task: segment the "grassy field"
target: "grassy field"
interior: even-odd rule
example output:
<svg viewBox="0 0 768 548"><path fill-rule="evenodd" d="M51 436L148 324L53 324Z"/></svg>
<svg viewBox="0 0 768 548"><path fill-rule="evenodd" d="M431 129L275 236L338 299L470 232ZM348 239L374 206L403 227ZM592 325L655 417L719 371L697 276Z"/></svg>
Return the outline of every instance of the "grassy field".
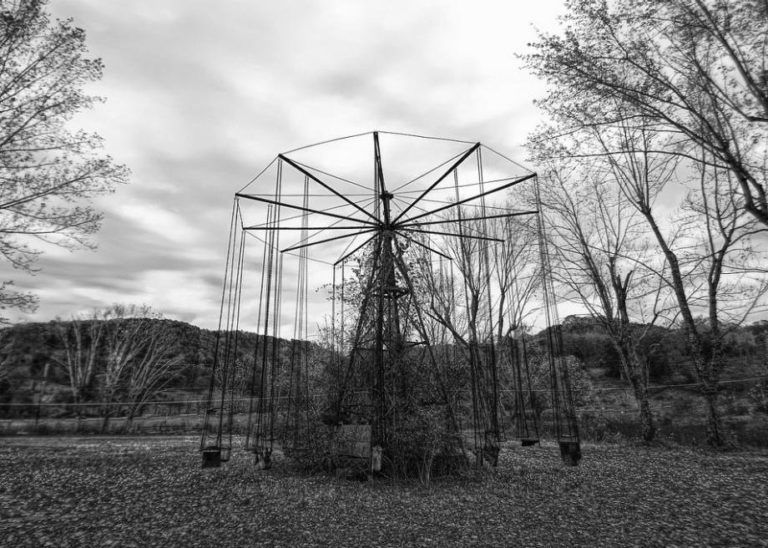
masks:
<svg viewBox="0 0 768 548"><path fill-rule="evenodd" d="M561 464L554 443L532 448L505 446L499 469L434 481L430 487L380 481L357 483L326 476L309 476L293 473L284 462L269 471L254 471L248 454L238 452L220 469L201 469L196 438L1 438L0 442L0 544L11 546L451 546L622 546L631 545L656 546L768 546L768 452L710 453L677 448L650 448L627 445L585 445L582 466L568 469Z"/></svg>

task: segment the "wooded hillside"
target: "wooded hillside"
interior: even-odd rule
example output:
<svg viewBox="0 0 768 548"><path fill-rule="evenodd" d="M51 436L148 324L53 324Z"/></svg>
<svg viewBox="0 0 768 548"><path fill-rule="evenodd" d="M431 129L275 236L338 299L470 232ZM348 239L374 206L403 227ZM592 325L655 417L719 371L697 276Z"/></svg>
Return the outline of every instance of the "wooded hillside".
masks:
<svg viewBox="0 0 768 548"><path fill-rule="evenodd" d="M65 345L60 332L62 321L20 324L0 329L0 403L34 403L41 386L46 384L43 402L71 403L73 398L65 365ZM217 332L194 326L184 322L162 319L145 319L155 331L163 330L169 337L167 351L178 363L155 399L170 399L172 394L186 393L188 397L203 398L208 388ZM569 316L562 323L563 354L574 357L593 385L599 387L603 382L610 386L621 381L621 371L616 350L598 322L590 318ZM651 383L656 385L695 383L685 336L680 330L653 326L642 341L644 355L647 359ZM734 327L727 337L724 352L729 364L724 379L762 377L768 372L768 321L763 320L744 327ZM95 371L82 395L83 402L100 401L99 385L103 381L106 357L103 348L95 357ZM246 362L250 362L258 337L255 333L242 332L239 337L238 354ZM544 331L530 336L534 341L543 337ZM109 324L111 320L90 320Z"/></svg>
<svg viewBox="0 0 768 548"><path fill-rule="evenodd" d="M43 401L50 403L72 403L75 399L70 386L71 382L66 368L67 354L66 344L61 332L62 326L71 326L71 322L54 321L45 323L19 324L0 330L0 403L34 403L42 384L46 385ZM208 388L216 341L216 332L173 320L148 318L134 319L128 318L122 322L146 322L148 331L164 333L165 339L164 353L174 360L175 365L163 381L164 387L156 395L158 399L167 399L170 393L187 392L191 396L202 397ZM94 372L82 390L82 402L100 401L103 395L99 385L103 384L109 357L104 344L100 344L94 356ZM239 338L238 356L252 356L258 335L243 331ZM116 320L86 320L88 330L99 326L108 329ZM85 340L82 345L89 346L93 341Z"/></svg>

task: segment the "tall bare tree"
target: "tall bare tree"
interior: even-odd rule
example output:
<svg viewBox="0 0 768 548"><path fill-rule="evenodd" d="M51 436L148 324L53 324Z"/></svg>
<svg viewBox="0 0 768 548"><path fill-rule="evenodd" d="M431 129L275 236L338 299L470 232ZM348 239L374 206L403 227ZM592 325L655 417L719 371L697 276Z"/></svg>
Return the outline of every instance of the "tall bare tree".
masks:
<svg viewBox="0 0 768 548"><path fill-rule="evenodd" d="M500 340L512 333L526 329L526 323L533 312L531 304L541 283L540 250L535 225L535 217L512 217L488 221L487 234L502 240L491 252L493 259L493 279L498 287L496 339Z"/></svg>
<svg viewBox="0 0 768 548"><path fill-rule="evenodd" d="M692 357L694 374L700 383L707 406L708 439L712 445L720 446L727 442L717 405L719 379L724 363L722 348L726 325L740 325L756 307L762 306L768 285L761 265L765 260L765 250L753 245L753 235L765 231L743 206L744 197L737 192L736 176L703 158L695 162L678 162L679 156L663 153L671 147L670 137L659 132L652 123L644 124L642 117L630 120L620 116L612 125L586 125L578 141L582 154L574 153L584 161L587 156L600 159L625 198L642 218L660 254L659 261L644 261L644 266L653 270L667 288L675 306L675 317L669 319L683 327ZM687 190L683 200L678 199L679 209L669 208L663 212L662 198L673 203L682 190ZM699 313L707 316L705 325L696 320ZM670 184L673 180L678 184L673 189Z"/></svg>
<svg viewBox="0 0 768 548"><path fill-rule="evenodd" d="M643 265L648 258L648 247L638 244L644 237L641 221L631 204L601 168L599 160L556 156L558 152L549 147L553 143L539 135L532 138L530 149L535 161L545 170L541 174L540 206L546 222L546 235L553 258L552 277L563 291L563 297L582 306L607 334L618 355L622 374L632 390L637 403L644 441L652 441L656 431L648 393L649 381L647 361L640 350L640 344L659 314L660 292L657 281Z"/></svg>
<svg viewBox="0 0 768 548"><path fill-rule="evenodd" d="M550 83L549 96L539 103L556 122L556 131L547 138L570 139L576 148L561 151L586 161L598 159L643 220L659 252L657 262L650 261L644 266L654 268L675 302L675 320L686 332L695 374L702 385L708 409L708 438L714 446L726 442L717 408L718 377L724 363L721 350L724 320L733 314L737 323L757 305L765 291L764 277L755 276L761 256L751 244L757 222L768 227L768 203L766 199L768 140L765 61L768 36L768 3L748 0L730 3L713 0L664 0L660 2L619 0L573 0L568 2L563 35L543 35L526 60L530 68ZM695 319L698 313L706 315L705 325ZM690 192L684 204L678 199L683 192Z"/></svg>
<svg viewBox="0 0 768 548"><path fill-rule="evenodd" d="M110 157L96 154L102 143L98 135L72 130L70 124L74 114L91 107L99 99L85 93L84 86L102 77L102 61L88 57L84 31L68 20L51 21L45 10L46 0L0 0L0 257L13 267L27 272L35 270L35 260L41 251L32 245L35 239L71 248L93 245L90 237L99 227L101 215L90 203L94 197L112 191L115 185L127 181L127 168L115 164ZM28 308L35 304L32 294L15 291L5 282L0 285L0 307Z"/></svg>
<svg viewBox="0 0 768 548"><path fill-rule="evenodd" d="M498 388L503 372L500 367L502 351L500 343L515 333L520 334L525 330L525 322L532 310L531 302L540 284L540 278L538 241L533 226L536 220L517 217L476 220L457 223L455 229L456 236L447 238L442 248L453 259L435 261L434 257L420 261L420 276L423 282L422 307L445 342L449 340L458 347L470 366L468 380L478 402L477 417L489 417L492 429L498 429L498 416L501 406ZM473 236L494 237L503 241L491 244L488 240L471 238ZM482 217L481 211L456 213L467 217Z"/></svg>

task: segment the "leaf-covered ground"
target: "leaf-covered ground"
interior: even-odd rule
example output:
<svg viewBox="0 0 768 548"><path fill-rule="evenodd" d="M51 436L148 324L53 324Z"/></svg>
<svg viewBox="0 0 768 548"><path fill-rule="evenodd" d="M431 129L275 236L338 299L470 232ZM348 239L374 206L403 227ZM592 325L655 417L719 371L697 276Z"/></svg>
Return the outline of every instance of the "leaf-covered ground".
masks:
<svg viewBox="0 0 768 548"><path fill-rule="evenodd" d="M322 476L298 476L279 466L269 471L255 471L247 454L235 453L232 461L217 469L201 469L195 439L122 438L7 438L0 440L0 544L6 546L462 546L622 546L631 545L654 546L768 546L768 453L705 453L691 450L586 444L582 464L575 469L562 466L554 444L529 448L506 446L498 470L459 479L434 481L430 487L382 482L359 483Z"/></svg>

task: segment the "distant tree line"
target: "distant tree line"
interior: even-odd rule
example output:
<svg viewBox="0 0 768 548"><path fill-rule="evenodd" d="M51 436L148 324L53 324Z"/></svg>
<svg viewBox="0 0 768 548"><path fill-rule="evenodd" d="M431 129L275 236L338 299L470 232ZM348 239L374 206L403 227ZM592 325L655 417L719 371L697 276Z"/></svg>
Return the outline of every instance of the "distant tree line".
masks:
<svg viewBox="0 0 768 548"><path fill-rule="evenodd" d="M128 423L140 412L146 403L174 386L196 387L207 380L208 375L201 370L207 361L204 350L211 335L182 322L166 320L146 307L116 305L106 309L64 320L60 319L46 323L20 324L1 330L0 338L0 402L30 403L35 402L73 404L99 403L99 415L104 419L103 428L107 428L110 419L119 409L127 413ZM75 412L80 415L81 406L74 405Z"/></svg>
<svg viewBox="0 0 768 548"><path fill-rule="evenodd" d="M695 375L691 368L692 355L683 330L652 326L639 345L639 352L644 356L650 382L661 384L676 382L692 383L697 381ZM620 364L620 358L610 336L603 329L600 322L590 317L569 316L562 322L563 344L564 354L576 357L587 368L603 368L607 377L622 378L624 374ZM726 336L723 345L723 357L731 363L737 362L768 367L768 321L763 320L744 326L736 326ZM638 325L637 329L645 328Z"/></svg>

